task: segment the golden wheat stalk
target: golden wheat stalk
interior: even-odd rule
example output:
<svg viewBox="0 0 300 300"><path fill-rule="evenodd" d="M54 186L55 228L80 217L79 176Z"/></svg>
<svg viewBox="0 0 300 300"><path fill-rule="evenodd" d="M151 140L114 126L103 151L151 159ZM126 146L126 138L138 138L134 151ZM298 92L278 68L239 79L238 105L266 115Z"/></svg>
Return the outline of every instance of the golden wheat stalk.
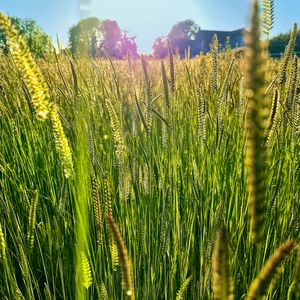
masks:
<svg viewBox="0 0 300 300"><path fill-rule="evenodd" d="M266 292L272 279L279 264L284 261L291 251L293 249L294 243L292 240L288 240L282 244L276 249L274 253L267 261L259 273L257 277L253 280L251 284L247 295L246 300L254 300L265 295Z"/></svg>
<svg viewBox="0 0 300 300"><path fill-rule="evenodd" d="M265 178L266 162L266 150L264 144L265 121L266 117L265 112L265 99L264 95L265 77L263 66L264 65L263 56L263 51L261 46L260 37L259 7L257 1L253 1L252 15L251 20L251 26L247 33L246 31L245 46L246 80L246 96L248 96L249 101L247 115L247 125L248 133L247 140L246 163L248 170L248 183L247 185L250 196L250 203L249 212L251 220L251 232L255 241L261 241L263 236L263 231L265 204L266 182Z"/></svg>
<svg viewBox="0 0 300 300"><path fill-rule="evenodd" d="M132 270L130 261L127 253L127 249L124 241L119 230L119 229L112 216L108 215L107 215L106 219L107 219L108 224L113 236L117 246L119 252L123 270L123 277L124 287L126 291L126 295L132 300L136 299L135 298L134 293L134 289L132 277Z"/></svg>
<svg viewBox="0 0 300 300"><path fill-rule="evenodd" d="M0 25L3 29L9 42L9 48L15 63L25 81L27 87L31 97L32 104L36 112L37 118L41 120L45 120L48 116L51 109L49 102L50 98L49 90L46 82L40 70L32 56L29 50L26 38L23 36L21 36L16 28L11 22L10 18L4 14L5 13L0 12Z"/></svg>
<svg viewBox="0 0 300 300"><path fill-rule="evenodd" d="M59 115L55 106L53 106L53 108L51 112L51 119L53 128L53 132L55 143L56 149L59 155L64 171L65 177L68 178L72 178L74 174L72 155L68 140L66 136L65 135L64 131Z"/></svg>
<svg viewBox="0 0 300 300"><path fill-rule="evenodd" d="M212 286L215 298L215 299L220 300L234 300L234 290L233 285L230 274L229 265L229 256L228 241L227 236L226 229L223 227L218 234L214 250L212 261Z"/></svg>

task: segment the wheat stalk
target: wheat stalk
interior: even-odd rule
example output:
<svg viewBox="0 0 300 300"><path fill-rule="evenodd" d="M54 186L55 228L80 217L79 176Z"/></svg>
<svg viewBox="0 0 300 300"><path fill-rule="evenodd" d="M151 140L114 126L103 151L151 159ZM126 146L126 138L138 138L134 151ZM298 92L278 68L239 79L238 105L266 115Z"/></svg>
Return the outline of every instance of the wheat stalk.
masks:
<svg viewBox="0 0 300 300"><path fill-rule="evenodd" d="M47 84L39 68L33 58L30 52L28 47L26 38L18 33L18 31L14 25L11 22L10 18L4 14L5 13L0 12L0 27L2 27L7 37L9 42L9 46L10 50L15 62L23 77L26 84L31 97L32 104L36 112L36 115L39 120L44 120L48 117L51 107L49 103L50 95Z"/></svg>
<svg viewBox="0 0 300 300"><path fill-rule="evenodd" d="M250 286L249 290L247 294L246 300L254 300L265 295L266 292L272 279L279 264L284 261L291 251L293 249L294 243L292 240L288 240L279 246L271 257L267 261L263 268L261 270L258 275L252 282Z"/></svg>
<svg viewBox="0 0 300 300"><path fill-rule="evenodd" d="M119 252L122 265L123 272L124 286L125 291L126 289L126 294L131 300L135 300L134 294L134 290L132 276L132 270L130 261L127 253L127 249L125 245L124 241L120 233L119 229L112 216L108 215L107 215L106 219L115 241Z"/></svg>
<svg viewBox="0 0 300 300"><path fill-rule="evenodd" d="M250 196L250 205L249 210L251 221L251 233L256 241L261 241L263 237L263 231L265 204L266 182L265 174L266 166L266 150L264 146L265 108L264 88L265 82L263 64L263 53L260 40L259 19L259 9L257 0L253 2L251 22L251 26L246 35L245 42L246 83L247 89L247 95L249 99L247 118L247 127L248 131L247 142L246 163L248 170L248 189Z"/></svg>

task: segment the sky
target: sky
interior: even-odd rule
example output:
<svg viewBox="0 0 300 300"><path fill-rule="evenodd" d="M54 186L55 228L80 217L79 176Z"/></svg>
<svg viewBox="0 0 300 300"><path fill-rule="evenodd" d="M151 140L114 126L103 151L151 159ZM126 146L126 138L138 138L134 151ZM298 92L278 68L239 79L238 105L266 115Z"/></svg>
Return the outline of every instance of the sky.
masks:
<svg viewBox="0 0 300 300"><path fill-rule="evenodd" d="M67 32L70 27L78 22L81 17L95 16L101 19L110 19L117 20L122 30L128 30L130 36L137 36L136 42L140 53L150 53L154 40L160 36L166 36L174 24L181 20L192 19L203 29L216 30L234 30L247 26L249 18L249 14L250 0L0 0L0 10L12 16L16 16L24 18L33 18L56 42L56 34L64 46L66 46L68 38ZM300 0L275 0L275 23L271 35L289 31L295 21L300 25Z"/></svg>

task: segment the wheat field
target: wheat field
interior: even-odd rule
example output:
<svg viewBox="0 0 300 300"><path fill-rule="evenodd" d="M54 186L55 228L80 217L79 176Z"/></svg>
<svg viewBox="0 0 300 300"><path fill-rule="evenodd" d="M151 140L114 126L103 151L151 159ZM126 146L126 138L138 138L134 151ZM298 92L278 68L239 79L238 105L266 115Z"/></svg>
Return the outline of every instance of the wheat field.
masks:
<svg viewBox="0 0 300 300"><path fill-rule="evenodd" d="M282 59L268 58L265 44L259 42L258 10L254 4L251 25L246 35L246 47L238 51L230 49L219 50L217 36L212 42L211 53L181 60L169 47L169 56L163 62L144 58L131 60L92 59L76 57L57 51L44 60L35 60L4 14L0 16L0 23L11 40L11 53L0 56L0 299L261 299L298 299L300 295L300 257L297 244L299 239L300 153L300 88L298 59L293 53L297 26L292 29L289 42Z"/></svg>

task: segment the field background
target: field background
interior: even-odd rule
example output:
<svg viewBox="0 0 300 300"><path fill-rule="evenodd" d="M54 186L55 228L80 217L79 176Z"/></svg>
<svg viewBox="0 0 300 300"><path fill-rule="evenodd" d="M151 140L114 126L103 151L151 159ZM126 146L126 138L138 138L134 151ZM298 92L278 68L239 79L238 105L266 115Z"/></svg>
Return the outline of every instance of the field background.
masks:
<svg viewBox="0 0 300 300"><path fill-rule="evenodd" d="M136 299L195 299L212 299L212 271L211 266L216 237L225 223L227 228L229 253L228 264L233 281L236 300L245 297L250 285L268 258L283 241L290 239L299 240L299 176L300 106L298 69L291 55L287 58L287 81L279 86L276 80L282 61L265 57L267 116L271 110L272 100L278 91L277 126L268 136L267 159L264 179L267 185L263 243L256 245L251 238L248 212L247 171L245 163L247 98L244 75L245 61L242 53L228 49L217 54L211 53L192 59L179 60L175 54L164 61L164 72L160 61L142 59L118 61L74 58L65 54L58 54L37 62L48 86L52 102L57 104L59 115L73 156L74 174L66 178L61 156L56 150L54 128L50 120L40 121L36 119L28 89L11 57L0 55L0 200L1 246L0 299L7 299L99 299L126 299L126 293L122 288L122 266L124 262L104 217L108 214L114 218L126 246L131 264ZM267 299L285 299L294 295L296 250L289 257L276 273L267 289ZM293 89L293 109L286 115L284 108Z"/></svg>

